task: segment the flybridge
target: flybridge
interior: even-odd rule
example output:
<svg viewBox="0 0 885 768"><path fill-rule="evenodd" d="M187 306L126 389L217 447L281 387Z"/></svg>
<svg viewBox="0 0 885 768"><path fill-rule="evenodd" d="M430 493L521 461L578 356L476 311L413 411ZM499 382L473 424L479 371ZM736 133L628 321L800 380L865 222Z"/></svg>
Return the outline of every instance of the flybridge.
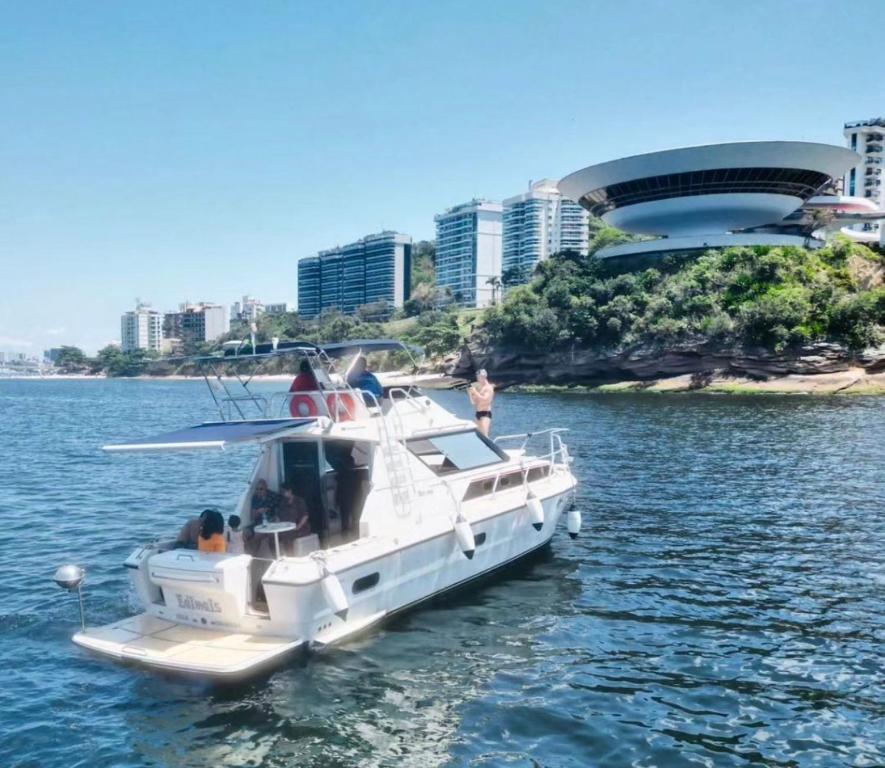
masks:
<svg viewBox="0 0 885 768"><path fill-rule="evenodd" d="M244 340L219 355L166 358L157 361L193 366L206 382L222 421L279 418L290 414L294 416L326 416L337 421L342 409L350 410L350 418L356 417L362 400L347 383L350 372L359 357L373 353L385 353L401 367L415 372L424 354L422 348L393 339L360 339L321 345L303 341L290 341L251 345ZM279 374L279 367L274 365L278 360L294 357L307 361L316 383L314 405L307 413L292 410L293 396L289 393L266 394L252 390L253 379L264 374Z"/></svg>

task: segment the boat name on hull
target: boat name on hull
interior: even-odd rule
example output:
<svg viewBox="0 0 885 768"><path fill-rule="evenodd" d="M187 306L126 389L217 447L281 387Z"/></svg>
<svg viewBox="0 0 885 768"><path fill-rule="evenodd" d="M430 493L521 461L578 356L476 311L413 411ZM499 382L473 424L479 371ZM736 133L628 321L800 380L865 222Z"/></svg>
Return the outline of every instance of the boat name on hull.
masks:
<svg viewBox="0 0 885 768"><path fill-rule="evenodd" d="M190 595L183 595L176 592L176 596L178 603L178 607L183 609L200 611L210 613L222 613L222 606L212 598L204 600L197 599Z"/></svg>

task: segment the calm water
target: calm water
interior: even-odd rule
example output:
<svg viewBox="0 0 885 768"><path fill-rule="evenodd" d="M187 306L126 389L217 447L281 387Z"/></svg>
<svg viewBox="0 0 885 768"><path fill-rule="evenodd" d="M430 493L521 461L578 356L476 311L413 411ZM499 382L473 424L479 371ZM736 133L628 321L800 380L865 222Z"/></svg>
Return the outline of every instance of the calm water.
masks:
<svg viewBox="0 0 885 768"><path fill-rule="evenodd" d="M496 430L511 432L551 425L568 425L587 528L575 543L561 530L548 553L500 579L409 615L339 650L303 658L250 687L217 689L95 660L68 642L77 622L76 605L49 581L55 565L72 560L88 567L87 610L90 623L114 621L136 610L121 564L135 542L166 532L207 503L229 508L248 478L249 448L220 455L104 456L96 448L104 442L212 418L202 384L174 382L0 382L0 517L4 531L0 561L5 589L0 604L0 766L296 766L875 765L885 760L885 399L746 398L705 396L553 396L502 394L496 404ZM464 394L441 393L438 399L468 415Z"/></svg>

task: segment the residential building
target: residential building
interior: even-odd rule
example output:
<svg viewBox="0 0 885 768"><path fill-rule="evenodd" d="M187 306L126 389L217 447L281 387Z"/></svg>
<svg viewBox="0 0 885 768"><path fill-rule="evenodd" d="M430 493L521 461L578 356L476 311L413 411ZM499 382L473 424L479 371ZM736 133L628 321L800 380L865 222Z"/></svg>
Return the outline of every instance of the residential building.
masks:
<svg viewBox="0 0 885 768"><path fill-rule="evenodd" d="M556 180L546 179L529 184L528 192L503 200L503 228L502 273L506 282L510 284L526 282L539 262L556 253L570 251L586 255L589 247L589 213L576 202L564 198L558 189Z"/></svg>
<svg viewBox="0 0 885 768"><path fill-rule="evenodd" d="M230 320L233 322L240 322L251 323L256 321L266 310L265 306L261 301L244 294L241 302L234 302L231 306Z"/></svg>
<svg viewBox="0 0 885 768"><path fill-rule="evenodd" d="M382 303L388 306L382 314L386 316L395 308L400 307L408 297L411 279L411 256L412 240L410 236L391 231L385 231L364 237L352 243L319 252L317 256L302 258L298 266L298 313L304 317L315 317L325 310L338 310L346 314L352 314L360 307L370 304Z"/></svg>
<svg viewBox="0 0 885 768"><path fill-rule="evenodd" d="M287 313L291 311L288 302L282 302L280 303L270 303L265 305L265 313L268 315L278 315Z"/></svg>
<svg viewBox="0 0 885 768"><path fill-rule="evenodd" d="M298 313L304 317L315 317L320 314L321 273L319 256L301 258L298 264Z"/></svg>
<svg viewBox="0 0 885 768"><path fill-rule="evenodd" d="M438 287L450 292L455 302L465 307L483 307L492 303L496 297L502 269L502 203L481 199L475 199L469 202L452 207L434 217L436 225L436 274Z"/></svg>
<svg viewBox="0 0 885 768"><path fill-rule="evenodd" d="M213 341L228 331L228 322L225 307L221 305L206 302L180 304L178 312L167 312L164 317L163 324L165 334L168 338L180 340L183 344Z"/></svg>
<svg viewBox="0 0 885 768"><path fill-rule="evenodd" d="M885 205L885 195L882 190L883 180L883 146L885 146L885 118L880 117L867 120L845 123L844 132L847 146L860 155L860 160L845 175L843 183L843 193L848 196L871 199L879 210ZM852 227L858 231L868 233L868 237L864 238L872 241L879 240L885 243L885 229L875 222L866 222Z"/></svg>
<svg viewBox="0 0 885 768"><path fill-rule="evenodd" d="M121 347L123 352L128 352L140 349L151 351L160 351L163 334L163 325L162 316L160 312L151 308L148 304L137 302L135 310L125 312L121 318Z"/></svg>

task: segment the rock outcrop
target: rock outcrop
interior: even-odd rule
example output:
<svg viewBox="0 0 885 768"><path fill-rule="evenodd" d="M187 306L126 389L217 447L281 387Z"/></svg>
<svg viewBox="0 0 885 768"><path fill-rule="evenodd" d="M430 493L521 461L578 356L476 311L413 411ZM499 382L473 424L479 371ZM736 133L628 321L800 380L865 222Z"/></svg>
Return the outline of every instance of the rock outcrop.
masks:
<svg viewBox="0 0 885 768"><path fill-rule="evenodd" d="M808 376L835 373L857 368L873 373L885 370L885 347L866 350L858 355L835 343L816 343L781 353L761 348L732 348L705 342L662 349L640 346L620 351L604 351L580 348L542 352L535 352L499 347L486 347L474 341L464 346L445 372L454 377L472 377L478 368L488 368L496 383L504 386L522 384L597 385L621 381L649 381L687 375L697 378L701 387L704 377L719 375L765 380L790 375Z"/></svg>

